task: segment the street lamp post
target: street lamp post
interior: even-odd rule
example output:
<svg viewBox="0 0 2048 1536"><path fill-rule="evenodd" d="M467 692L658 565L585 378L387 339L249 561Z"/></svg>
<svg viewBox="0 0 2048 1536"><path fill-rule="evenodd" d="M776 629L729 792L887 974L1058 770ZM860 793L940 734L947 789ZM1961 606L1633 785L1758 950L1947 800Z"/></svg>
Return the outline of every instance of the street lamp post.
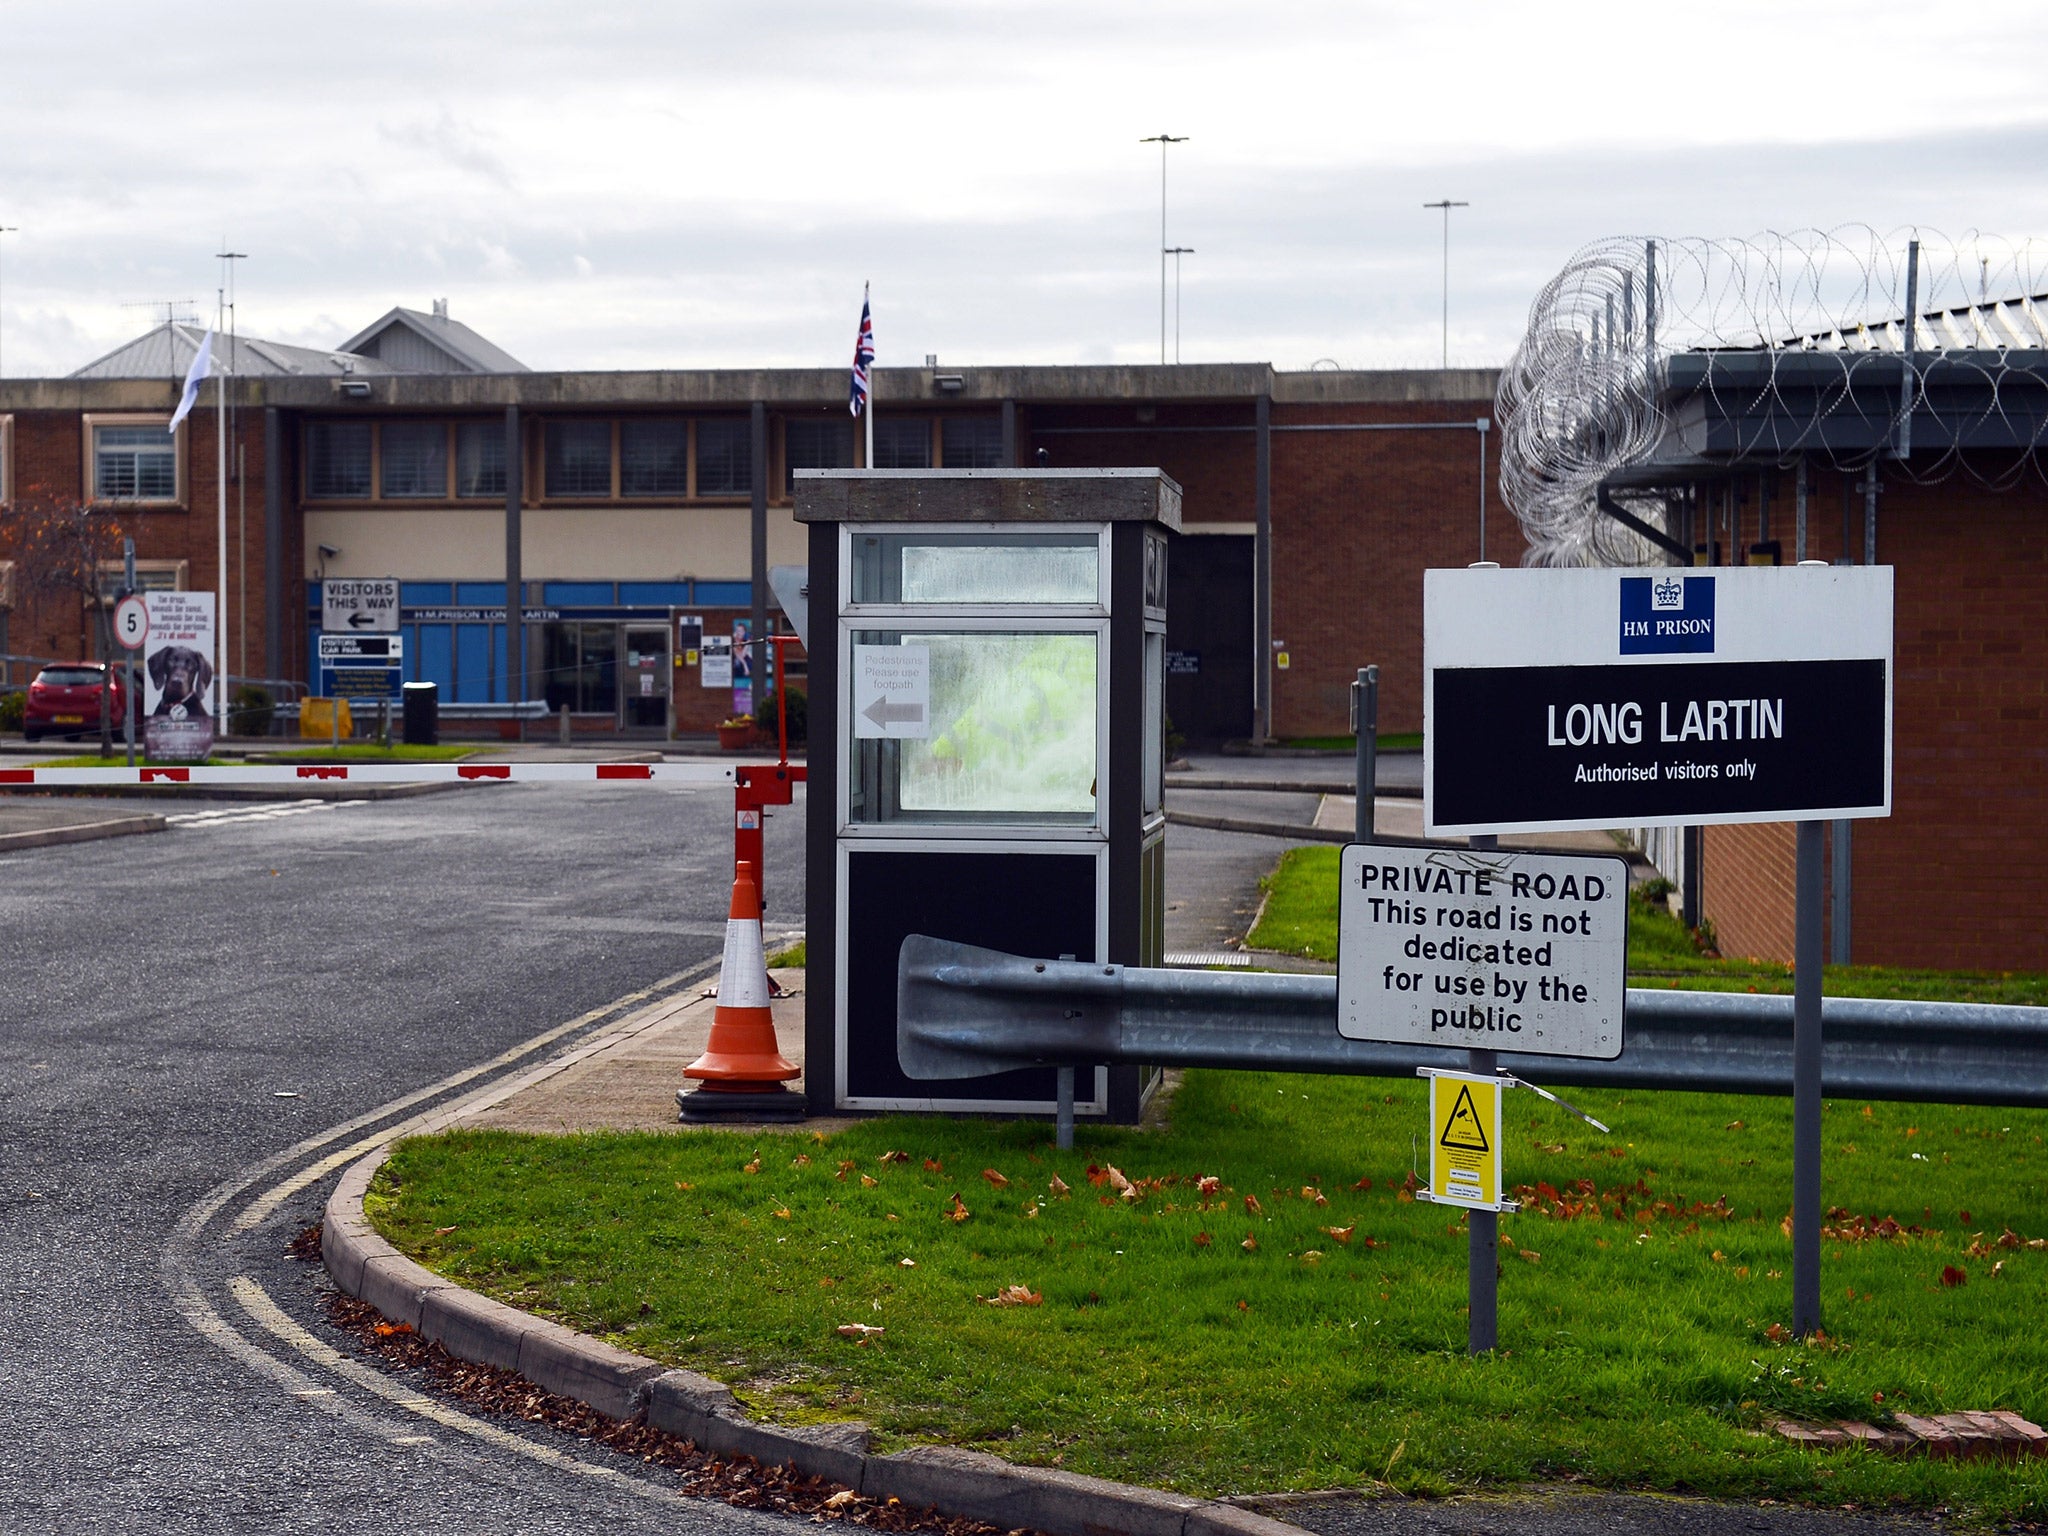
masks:
<svg viewBox="0 0 2048 1536"><path fill-rule="evenodd" d="M0 288L0 343L4 343L4 288ZM0 226L0 236L12 233L18 232L18 227L10 226ZM4 376L4 345L0 345L0 376Z"/></svg>
<svg viewBox="0 0 2048 1536"><path fill-rule="evenodd" d="M1423 205L1426 209L1440 209L1443 215L1443 283L1442 316L1442 366L1447 369L1448 363L1448 217L1450 209L1469 207L1469 202L1445 199Z"/></svg>
<svg viewBox="0 0 2048 1536"><path fill-rule="evenodd" d="M1175 136L1162 133L1141 139L1140 143L1158 143L1161 148L1161 322L1160 359L1162 366L1166 360L1167 306L1167 257L1170 252L1167 241L1167 147L1172 144L1187 142L1188 136Z"/></svg>
<svg viewBox="0 0 2048 1536"><path fill-rule="evenodd" d="M1181 257L1186 254L1195 254L1194 248L1175 246L1167 249L1166 253L1174 257L1174 361L1177 366L1180 362L1181 316Z"/></svg>

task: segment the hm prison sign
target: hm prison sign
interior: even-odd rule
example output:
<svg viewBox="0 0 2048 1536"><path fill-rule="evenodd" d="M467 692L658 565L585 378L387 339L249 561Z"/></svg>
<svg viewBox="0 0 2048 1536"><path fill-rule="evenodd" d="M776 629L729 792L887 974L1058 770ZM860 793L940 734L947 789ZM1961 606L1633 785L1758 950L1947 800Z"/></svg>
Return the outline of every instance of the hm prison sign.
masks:
<svg viewBox="0 0 2048 1536"><path fill-rule="evenodd" d="M1891 810L1892 573L1889 567L1801 567L1681 571L1438 569L1425 573L1425 831L1432 835L1884 816Z"/></svg>

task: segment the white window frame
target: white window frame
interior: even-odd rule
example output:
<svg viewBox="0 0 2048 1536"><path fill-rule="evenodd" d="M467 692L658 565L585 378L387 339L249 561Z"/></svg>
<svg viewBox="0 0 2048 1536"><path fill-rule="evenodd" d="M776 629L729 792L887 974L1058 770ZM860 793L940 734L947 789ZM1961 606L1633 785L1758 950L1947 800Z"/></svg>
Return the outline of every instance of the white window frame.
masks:
<svg viewBox="0 0 2048 1536"><path fill-rule="evenodd" d="M0 509L11 507L14 497L14 417L10 414L0 414Z"/></svg>
<svg viewBox="0 0 2048 1536"><path fill-rule="evenodd" d="M87 413L82 417L83 483L87 489L86 502L92 506L182 509L187 506L187 440L190 422L182 422L170 436L173 454L173 490L169 497L113 497L100 495L97 477L97 432L104 427L127 427L150 426L161 430L168 426L169 416L165 413Z"/></svg>

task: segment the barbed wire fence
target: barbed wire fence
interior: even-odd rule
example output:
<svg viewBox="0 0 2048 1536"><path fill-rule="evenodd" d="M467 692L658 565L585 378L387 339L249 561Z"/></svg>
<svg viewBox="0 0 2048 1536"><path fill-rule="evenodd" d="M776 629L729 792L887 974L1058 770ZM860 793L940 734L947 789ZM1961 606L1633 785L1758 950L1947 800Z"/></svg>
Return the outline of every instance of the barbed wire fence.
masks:
<svg viewBox="0 0 2048 1536"><path fill-rule="evenodd" d="M1659 462L1685 457L1689 422L1674 419L1667 390L1673 360L1745 355L1752 367L1695 370L1710 408L1745 428L1744 461L1862 472L1882 457L1886 474L1926 483L1961 474L1995 489L2047 477L2039 451L2048 423L2042 404L2043 354L2048 348L2048 242L1912 231L1889 234L1854 226L1728 239L1609 238L1584 247L1536 297L1525 334L1499 385L1500 491L1528 538L1524 564L1543 566L1660 564L1668 558L1659 544L1600 507L1601 498L1647 527L1677 535L1667 497L1640 486ZM1909 433L1933 376L1943 381L1943 432L1913 450ZM1965 451L1995 420L2000 449ZM1633 469L1634 490L1607 483Z"/></svg>

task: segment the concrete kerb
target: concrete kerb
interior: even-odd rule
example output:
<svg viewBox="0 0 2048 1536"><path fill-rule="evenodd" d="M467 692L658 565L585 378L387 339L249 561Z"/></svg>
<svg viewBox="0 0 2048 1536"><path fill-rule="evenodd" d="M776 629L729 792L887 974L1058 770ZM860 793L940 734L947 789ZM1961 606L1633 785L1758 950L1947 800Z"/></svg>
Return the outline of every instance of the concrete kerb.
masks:
<svg viewBox="0 0 2048 1536"><path fill-rule="evenodd" d="M1022 1466L979 1452L930 1445L888 1455L873 1454L866 1425L781 1426L750 1419L727 1386L691 1371L676 1370L466 1290L408 1260L374 1230L363 1211L364 1195L391 1150L387 1145L346 1169L323 1210L322 1258L337 1287L465 1360L510 1368L546 1391L576 1400L615 1420L641 1419L716 1456L742 1455L844 1485L866 1496L985 1521L1010 1531L1025 1528L1057 1536L1299 1536L1301 1528L1233 1505L1051 1469Z"/></svg>

